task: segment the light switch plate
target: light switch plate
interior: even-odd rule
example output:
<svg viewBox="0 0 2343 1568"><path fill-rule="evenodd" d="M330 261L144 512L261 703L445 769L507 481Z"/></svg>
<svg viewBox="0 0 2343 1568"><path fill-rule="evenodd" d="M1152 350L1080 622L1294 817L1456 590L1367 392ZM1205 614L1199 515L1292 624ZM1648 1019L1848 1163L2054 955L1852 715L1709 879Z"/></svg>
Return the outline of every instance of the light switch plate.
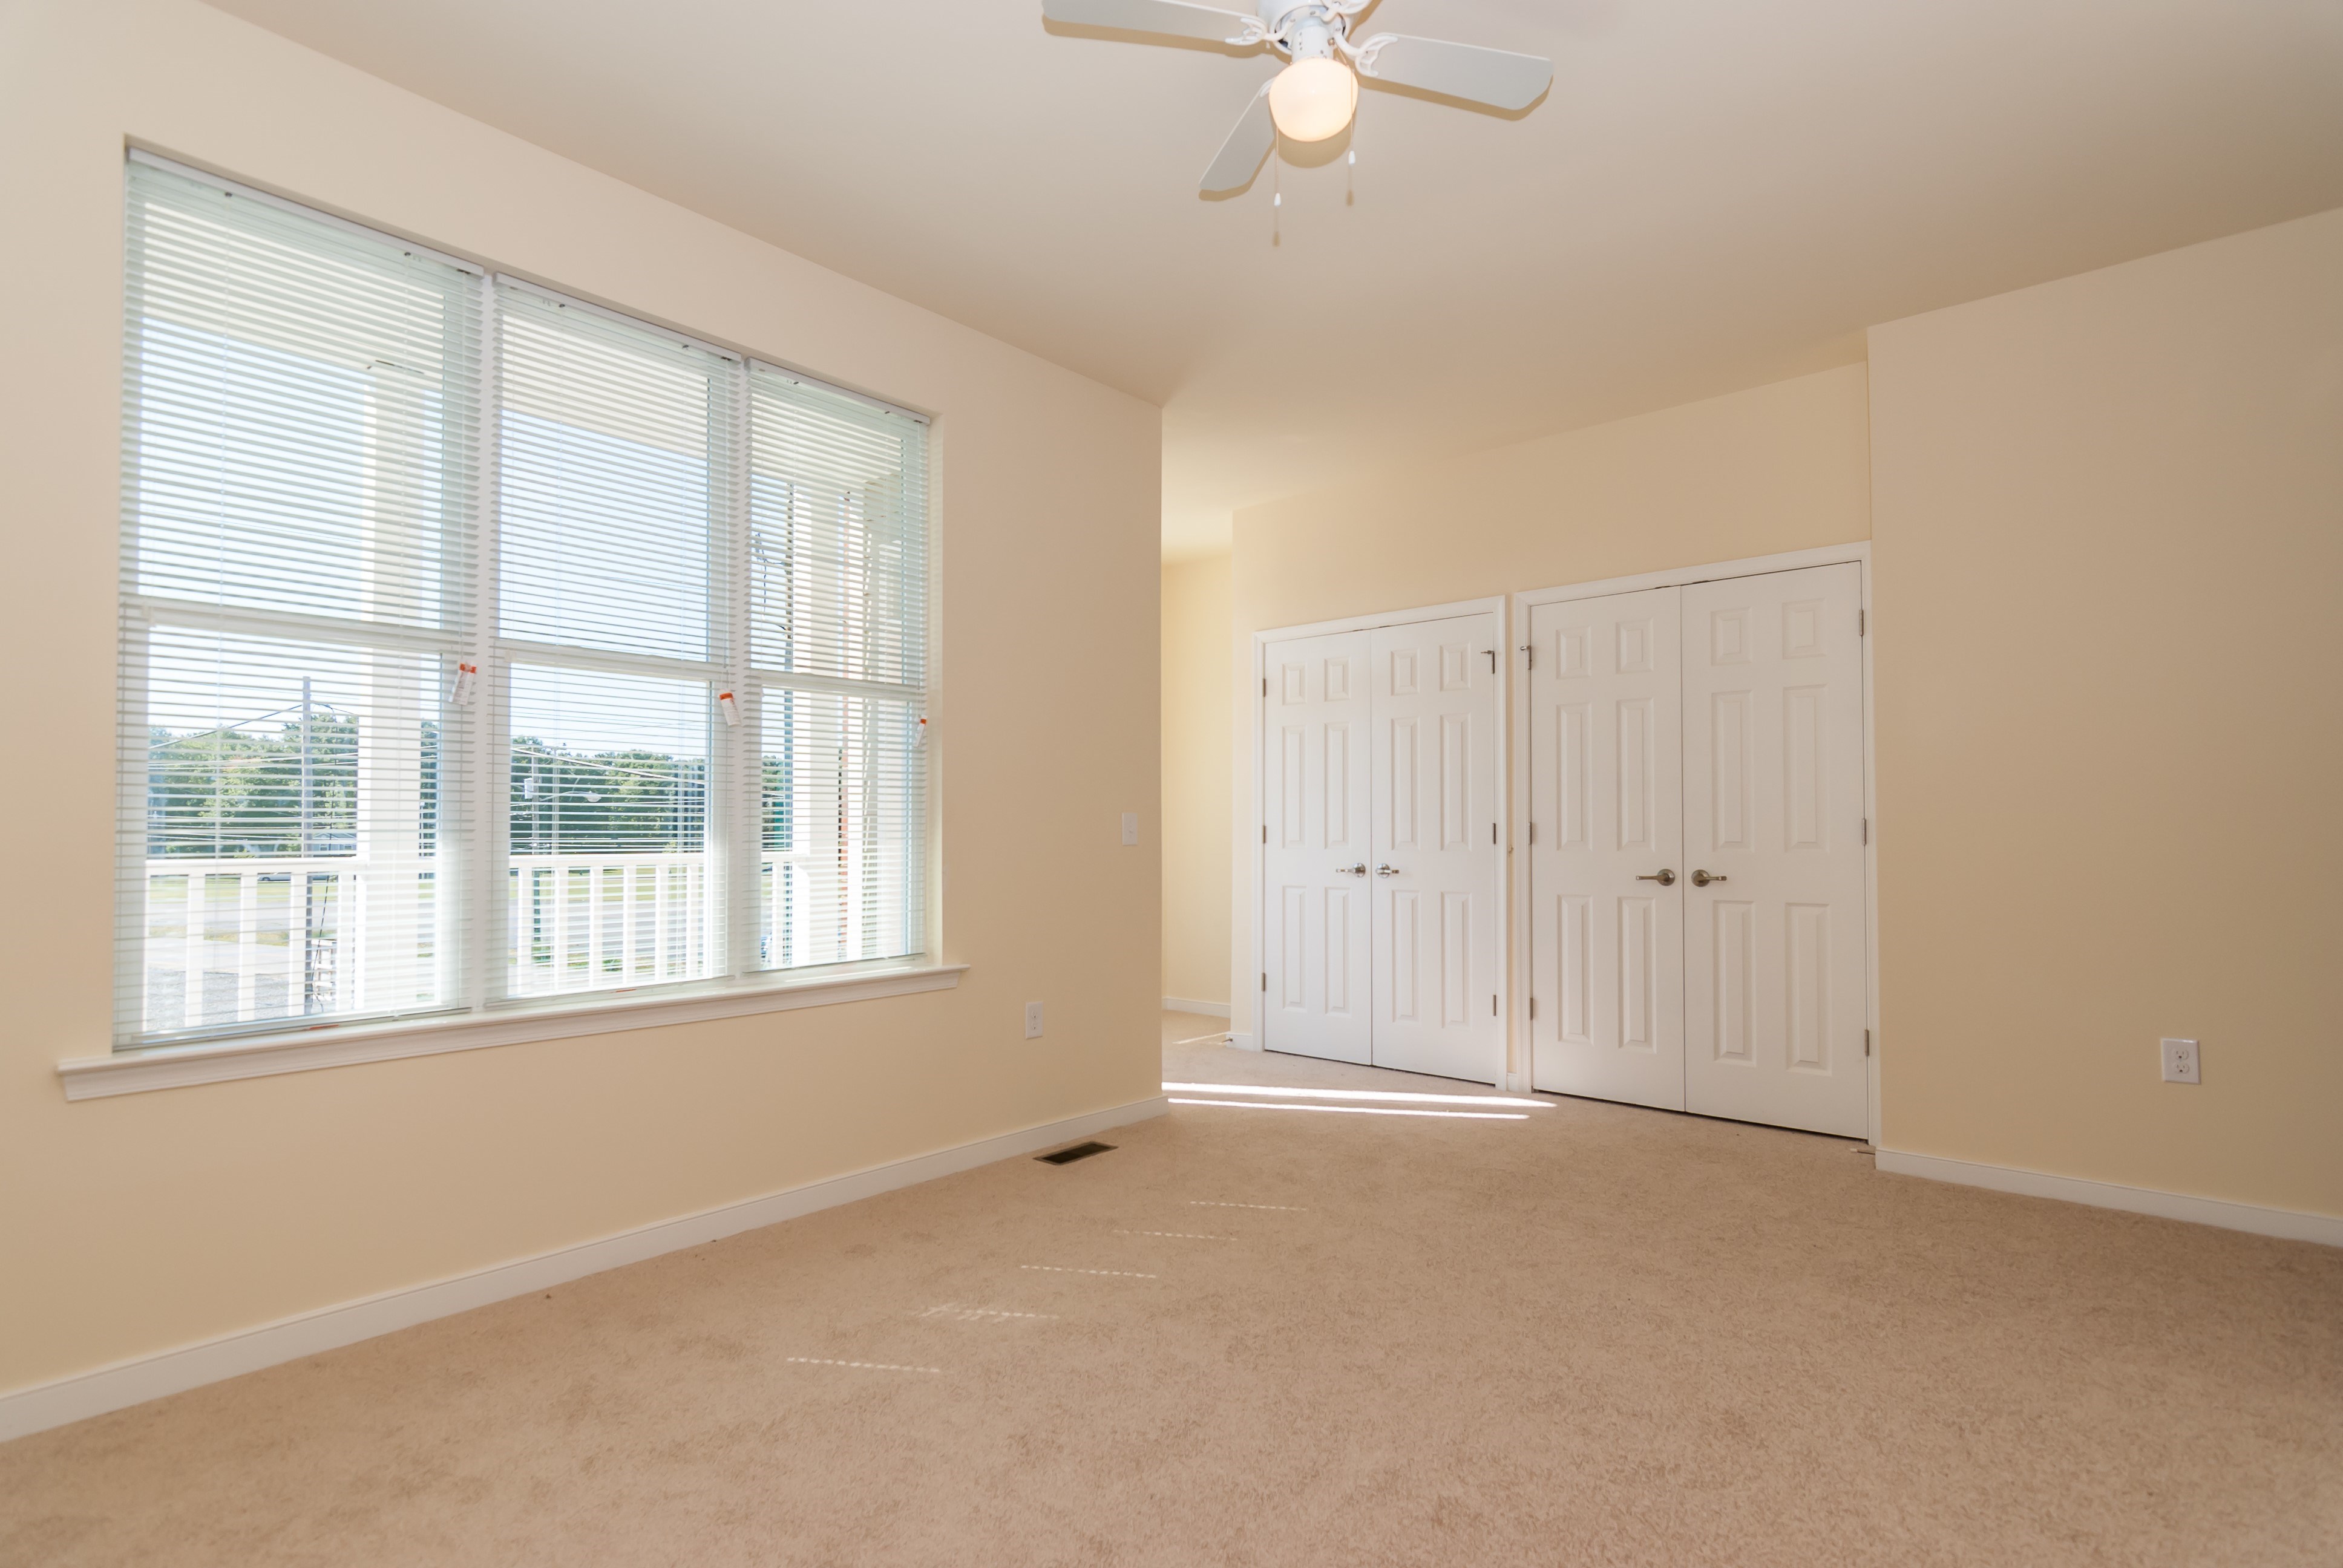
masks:
<svg viewBox="0 0 2343 1568"><path fill-rule="evenodd" d="M2200 1041L2193 1039L2165 1038L2160 1042L2163 1081L2197 1084L2201 1082Z"/></svg>
<svg viewBox="0 0 2343 1568"><path fill-rule="evenodd" d="M1025 1004L1024 1016L1024 1037L1030 1040L1042 1037L1044 1030L1044 1016L1043 1002L1032 1001Z"/></svg>
<svg viewBox="0 0 2343 1568"><path fill-rule="evenodd" d="M1121 843L1126 846L1135 846L1139 841L1138 817L1136 813L1125 812L1121 818Z"/></svg>

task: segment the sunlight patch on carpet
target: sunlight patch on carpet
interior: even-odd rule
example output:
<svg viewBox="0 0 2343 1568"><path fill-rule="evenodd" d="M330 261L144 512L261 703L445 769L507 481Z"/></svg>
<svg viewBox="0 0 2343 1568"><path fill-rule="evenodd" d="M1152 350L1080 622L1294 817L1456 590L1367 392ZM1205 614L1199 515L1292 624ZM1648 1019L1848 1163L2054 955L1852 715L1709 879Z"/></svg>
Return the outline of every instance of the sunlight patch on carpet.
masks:
<svg viewBox="0 0 2343 1568"><path fill-rule="evenodd" d="M1502 1095L1457 1095L1413 1092L1214 1083L1165 1082L1161 1086L1167 1093L1174 1092L1272 1096L1294 1099L1381 1101L1447 1105L1486 1105L1553 1110L1549 1101Z"/></svg>
<svg viewBox="0 0 2343 1568"><path fill-rule="evenodd" d="M1527 1121L1525 1113L1427 1110L1362 1105L1293 1104L1264 1101L1201 1100L1170 1096L1171 1104L1301 1111L1484 1120Z"/></svg>

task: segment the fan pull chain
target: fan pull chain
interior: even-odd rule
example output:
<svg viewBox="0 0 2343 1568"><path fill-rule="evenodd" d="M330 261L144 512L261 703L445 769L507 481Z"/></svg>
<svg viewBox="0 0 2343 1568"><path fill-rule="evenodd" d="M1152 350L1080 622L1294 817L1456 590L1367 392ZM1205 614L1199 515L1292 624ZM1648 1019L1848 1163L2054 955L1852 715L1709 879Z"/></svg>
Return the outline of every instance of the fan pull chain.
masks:
<svg viewBox="0 0 2343 1568"><path fill-rule="evenodd" d="M1282 209L1282 160L1279 147L1273 144L1271 156L1272 170L1272 248L1282 246L1281 213Z"/></svg>
<svg viewBox="0 0 2343 1568"><path fill-rule="evenodd" d="M1355 206L1355 186L1356 146L1360 111L1363 108L1363 105L1354 105L1352 122L1349 130L1350 144L1345 153L1345 207Z"/></svg>

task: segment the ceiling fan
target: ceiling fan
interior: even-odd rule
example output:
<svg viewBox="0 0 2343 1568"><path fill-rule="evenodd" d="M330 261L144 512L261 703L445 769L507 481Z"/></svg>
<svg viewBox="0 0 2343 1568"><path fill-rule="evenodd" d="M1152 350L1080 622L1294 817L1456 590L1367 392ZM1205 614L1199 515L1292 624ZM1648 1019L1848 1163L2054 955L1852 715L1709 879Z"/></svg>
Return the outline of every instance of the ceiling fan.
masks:
<svg viewBox="0 0 2343 1568"><path fill-rule="evenodd" d="M1181 0L1043 0L1044 16L1051 21L1222 42L1241 47L1264 45L1288 56L1289 65L1262 86L1243 111L1202 178L1202 191L1213 194L1241 188L1253 176L1281 133L1296 141L1320 141L1335 135L1350 123L1356 107L1359 75L1513 111L1534 103L1552 81L1551 60L1513 52L1388 33L1353 41L1348 25L1373 0L1257 0L1252 15Z"/></svg>

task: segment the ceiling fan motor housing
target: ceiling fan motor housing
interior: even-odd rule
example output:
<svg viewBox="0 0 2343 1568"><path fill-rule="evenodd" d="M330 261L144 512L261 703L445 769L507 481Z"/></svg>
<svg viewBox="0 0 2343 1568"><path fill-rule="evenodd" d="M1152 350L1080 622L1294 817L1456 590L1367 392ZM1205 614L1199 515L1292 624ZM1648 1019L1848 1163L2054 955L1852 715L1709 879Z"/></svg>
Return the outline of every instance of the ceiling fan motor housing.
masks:
<svg viewBox="0 0 2343 1568"><path fill-rule="evenodd" d="M1331 56L1334 52L1334 29L1322 16L1311 15L1294 23L1283 40L1284 50L1292 60ZM1264 0L1272 5L1275 0Z"/></svg>
<svg viewBox="0 0 2343 1568"><path fill-rule="evenodd" d="M1256 10L1266 28L1273 35L1278 33L1287 18L1302 12L1317 13L1322 19L1325 16L1325 7L1312 0L1258 0Z"/></svg>

